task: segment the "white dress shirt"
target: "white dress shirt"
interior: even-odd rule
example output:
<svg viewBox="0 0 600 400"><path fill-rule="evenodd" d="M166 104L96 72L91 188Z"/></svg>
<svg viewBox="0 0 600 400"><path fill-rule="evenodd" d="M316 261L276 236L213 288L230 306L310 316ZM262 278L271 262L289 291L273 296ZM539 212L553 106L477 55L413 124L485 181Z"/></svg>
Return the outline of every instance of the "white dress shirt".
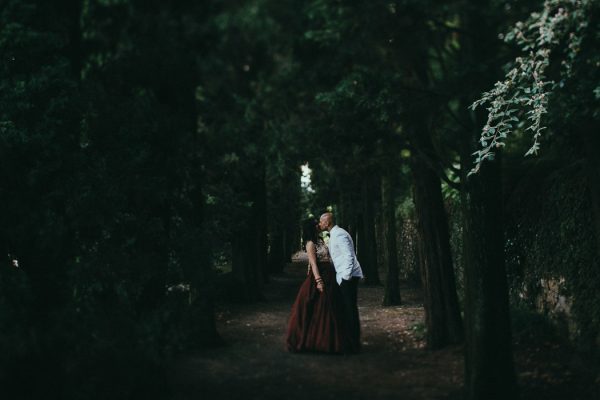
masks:
<svg viewBox="0 0 600 400"><path fill-rule="evenodd" d="M342 280L349 280L353 277L363 277L362 270L355 253L353 240L348 232L336 225L330 230L330 237L328 245L330 254L336 273L336 280L338 284L342 284Z"/></svg>

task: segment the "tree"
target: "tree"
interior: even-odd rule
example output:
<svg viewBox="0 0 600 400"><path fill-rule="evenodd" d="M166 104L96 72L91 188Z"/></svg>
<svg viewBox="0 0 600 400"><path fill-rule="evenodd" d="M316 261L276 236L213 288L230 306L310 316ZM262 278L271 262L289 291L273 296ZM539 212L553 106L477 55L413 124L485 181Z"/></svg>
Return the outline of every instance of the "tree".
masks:
<svg viewBox="0 0 600 400"><path fill-rule="evenodd" d="M592 150L599 147L598 136L592 133L599 117L597 106L600 96L598 71L592 67L598 62L598 55L594 50L597 44L598 17L600 5L596 0L573 1L547 0L539 11L532 13L526 21L517 23L504 37L507 42L515 42L522 54L515 59L504 80L496 82L493 89L483 93L480 99L473 103L472 108L488 104L488 119L481 132L479 141L482 147L475 154L475 166L471 172L476 173L485 160L493 160L496 150L506 146L509 135L531 133L533 142L525 156L538 154L543 131L547 128L544 123L544 115L548 113L552 99L555 107L567 110L566 119L570 121L583 121L565 126L559 120L565 120L563 111L560 119L549 118L556 125L563 125L566 132L580 142L586 163L598 252L600 257L600 163Z"/></svg>
<svg viewBox="0 0 600 400"><path fill-rule="evenodd" d="M1 134L6 177L0 190L12 192L11 197L3 196L3 205L12 219L2 226L2 239L13 257L17 257L24 274L18 285L30 300L22 302L31 321L32 336L44 339L26 343L10 362L15 366L23 362L44 369L48 362L59 367L43 373L61 398L72 396L111 396L85 383L62 387L63 376L95 375L98 382L115 381L113 374L124 377L116 389L121 393L136 387L137 377L122 371L139 370L153 381L148 390L163 390L160 363L165 354L173 349L216 342L217 336L208 288L211 272L210 262L198 248L207 235L204 222L201 139L196 128L195 63L190 57L191 37L199 28L185 19L199 9L164 4L128 2L107 3L92 1L62 1L60 5L35 2L11 2L2 4L2 52L14 60L14 64L3 64ZM191 283L191 290L182 297L165 289L182 281ZM10 369L16 378L26 370L16 367Z"/></svg>
<svg viewBox="0 0 600 400"><path fill-rule="evenodd" d="M514 397L516 392L514 369L510 355L510 336L507 287L504 263L504 242L502 232L502 214L500 169L499 162L482 164L487 160L493 160L497 149L504 147L510 134L532 131L533 143L525 155L537 154L543 129L543 116L548 111L549 99L559 88L595 76L589 70L585 78L575 76L579 68L589 62L592 53L585 51L579 56L581 43L591 44L593 35L588 29L598 22L591 16L597 15L598 5L593 2L574 2L546 1L541 12L533 13L525 23L519 21L506 37L507 41L516 41L524 54L516 59L506 78L473 104L473 108L483 104L489 104L487 122L480 133L467 138L462 157L462 168L465 173L471 168L466 161L473 151L476 156L470 179L463 175L466 188L462 200L465 219L465 268L467 340L465 371L467 395L468 399ZM592 161L588 154L588 172L597 233L598 222L598 188L597 161ZM465 46L466 64L482 63L474 57L490 57L486 52L491 46L483 47L475 43ZM473 10L465 17L469 31L488 31L489 24L482 26L480 21L489 20ZM587 95L582 96L588 104L580 109L585 112L577 118L589 123L595 118L589 107L593 100L589 89ZM581 134L588 146L593 145L590 127L586 126L582 129L571 129ZM552 73L555 54L559 54L559 83L548 77ZM567 95L559 100L564 111L570 109ZM476 149L475 140L479 140L480 150ZM493 36L486 41L492 44Z"/></svg>
<svg viewBox="0 0 600 400"><path fill-rule="evenodd" d="M384 306L398 305L401 304L401 296L399 286L399 276L398 255L396 241L396 227L397 225L395 203L393 174L389 172L383 175L381 179L381 192L383 216L383 230L385 259L384 263L387 274L386 277L385 292L383 302Z"/></svg>
<svg viewBox="0 0 600 400"><path fill-rule="evenodd" d="M410 142L415 156L415 172L429 175L415 175L414 183L420 184L428 177L431 191L426 193L420 191L424 186L416 186L417 213L422 221L435 216L430 222L421 225L419 242L440 244L428 248L432 253L420 259L424 261L424 278L429 284L426 294L426 313L440 317L427 319L431 346L435 348L461 341L462 330L454 282L445 212L442 200L440 181L442 160L429 147L420 149L421 144L427 144L427 137L433 135L428 126L419 123L438 114L438 108L428 106L429 102L439 103L432 94L429 76L428 56L431 43L427 42L434 20L427 12L428 4L401 1L383 4L367 3L349 5L336 5L315 1L307 9L311 26L306 36L328 52L312 64L325 69L318 83L324 87L315 98L325 111L322 124L327 124L327 135L321 139L327 150L329 170L334 171L338 191L343 196L338 200L341 220L352 230L368 223L359 224L347 218L350 210L362 208L354 193L364 193L368 191L352 185L352 180L364 182L379 168L390 168L377 155L378 142L389 135L395 135L398 143ZM368 29L375 24L382 28L375 31ZM365 263L365 276L369 276L369 266ZM437 211L431 215L427 214L431 208ZM417 99L420 106L413 105ZM359 254L369 253L363 249ZM359 229L359 251L361 244Z"/></svg>

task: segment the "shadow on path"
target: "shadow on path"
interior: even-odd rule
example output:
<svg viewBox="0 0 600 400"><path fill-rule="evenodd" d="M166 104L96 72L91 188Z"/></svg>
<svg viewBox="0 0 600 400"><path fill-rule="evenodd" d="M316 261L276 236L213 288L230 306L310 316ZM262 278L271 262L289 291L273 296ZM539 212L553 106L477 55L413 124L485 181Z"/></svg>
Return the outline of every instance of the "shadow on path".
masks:
<svg viewBox="0 0 600 400"><path fill-rule="evenodd" d="M402 287L403 306L382 307L383 288L359 286L359 307L362 329L363 351L356 355L291 354L285 350L284 339L289 313L299 287L306 274L306 263L300 260L286 267L284 273L273 277L265 289L266 301L252 304L228 304L217 312L218 328L227 346L182 356L169 365L169 380L174 400L211 399L228 400L267 400L308 399L381 400L385 399L420 400L460 400L463 377L463 356L461 347L454 347L434 352L425 350L422 335L424 313L419 290ZM521 400L583 400L600 399L600 374L597 368L591 368L565 344L535 338L530 342L515 341L515 358L521 393Z"/></svg>
<svg viewBox="0 0 600 400"><path fill-rule="evenodd" d="M179 359L172 368L170 377L175 393L175 399L337 399L442 399L459 390L462 380L462 350L458 347L432 353L423 349L422 332L423 311L420 293L413 289L403 288L403 306L382 307L383 287L359 287L359 309L362 327L363 352L356 355L291 354L286 351L284 342L287 319L298 289L306 273L305 262L289 264L284 273L273 277L265 289L266 302L244 305L231 305L217 313L218 330L229 345Z"/></svg>

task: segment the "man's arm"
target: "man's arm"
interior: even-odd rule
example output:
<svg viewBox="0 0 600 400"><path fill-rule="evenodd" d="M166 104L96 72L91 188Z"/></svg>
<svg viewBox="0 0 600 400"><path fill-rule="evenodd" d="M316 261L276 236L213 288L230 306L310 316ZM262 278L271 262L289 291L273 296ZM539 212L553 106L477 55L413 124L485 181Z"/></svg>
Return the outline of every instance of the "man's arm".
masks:
<svg viewBox="0 0 600 400"><path fill-rule="evenodd" d="M352 255L353 253L353 247L350 235L344 232L341 232L337 235L336 240L337 246L339 246L340 256L341 261L339 267L341 273L341 277L345 280L350 280L354 263Z"/></svg>

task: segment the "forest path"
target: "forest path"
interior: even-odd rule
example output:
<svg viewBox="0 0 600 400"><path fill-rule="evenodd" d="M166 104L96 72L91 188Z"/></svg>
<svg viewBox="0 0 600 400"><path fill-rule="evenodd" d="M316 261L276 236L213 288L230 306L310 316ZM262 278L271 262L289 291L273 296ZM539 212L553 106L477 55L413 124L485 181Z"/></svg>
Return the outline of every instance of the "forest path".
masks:
<svg viewBox="0 0 600 400"><path fill-rule="evenodd" d="M383 287L359 286L358 301L361 321L363 349L359 355L292 354L285 351L285 332L290 310L300 285L305 277L306 265L303 261L288 265L283 273L272 277L264 289L265 301L251 304L228 304L217 309L217 329L228 345L182 356L169 366L169 380L173 400L238 400L283 400L308 399L381 400L385 399L422 400L460 400L463 377L463 348L458 346L438 351L425 351L422 335L424 313L421 294L418 290L405 287L401 288L403 304L399 306L382 307ZM600 377L573 358L569 349L553 342L536 343L515 344L515 357L521 390L521 399L596 399L599 391L593 388Z"/></svg>
<svg viewBox="0 0 600 400"><path fill-rule="evenodd" d="M383 287L359 287L358 300L361 321L363 349L360 354L350 355L290 354L285 349L285 334L288 317L297 292L306 272L306 264L299 262L287 265L284 274L273 276L264 289L266 301L253 304L231 305L217 312L218 329L228 346L208 350L180 361L172 373L171 380L176 390L176 399L315 399L442 399L449 393L459 390L462 379L462 349L454 348L436 352L423 350L422 329L424 314L420 292L414 289L401 288L403 305L382 308Z"/></svg>

